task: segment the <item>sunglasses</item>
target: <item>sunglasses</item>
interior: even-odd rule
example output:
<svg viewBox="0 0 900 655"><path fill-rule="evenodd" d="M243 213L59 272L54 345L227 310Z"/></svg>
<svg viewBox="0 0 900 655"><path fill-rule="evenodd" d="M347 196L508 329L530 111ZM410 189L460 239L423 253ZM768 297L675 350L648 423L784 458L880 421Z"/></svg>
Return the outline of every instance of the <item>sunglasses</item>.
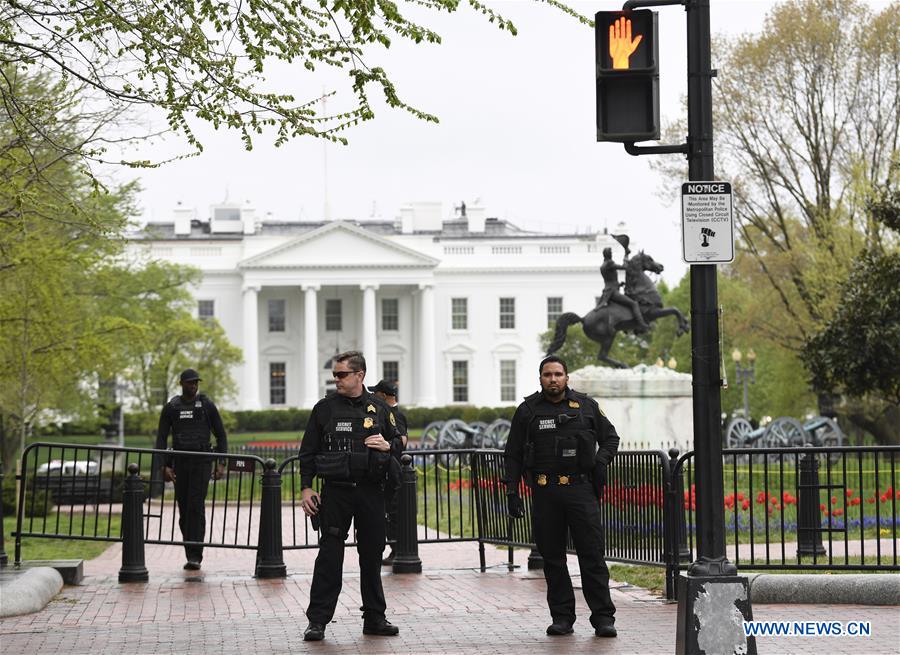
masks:
<svg viewBox="0 0 900 655"><path fill-rule="evenodd" d="M352 374L360 372L358 371L337 371L333 372L334 379L343 379Z"/></svg>

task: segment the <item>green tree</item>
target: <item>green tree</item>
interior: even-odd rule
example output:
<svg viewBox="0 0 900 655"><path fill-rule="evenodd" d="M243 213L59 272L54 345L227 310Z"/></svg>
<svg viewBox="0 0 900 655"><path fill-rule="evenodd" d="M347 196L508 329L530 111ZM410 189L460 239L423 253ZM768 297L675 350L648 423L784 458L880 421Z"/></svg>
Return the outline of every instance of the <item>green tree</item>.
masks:
<svg viewBox="0 0 900 655"><path fill-rule="evenodd" d="M900 422L900 291L900 253L897 249L874 246L857 259L851 272L841 288L841 302L836 312L823 328L806 342L802 355L816 388L844 393L849 398L844 411L858 424L873 434L879 443L900 444L897 426ZM900 226L900 191L884 189L870 206L872 216L896 234Z"/></svg>
<svg viewBox="0 0 900 655"><path fill-rule="evenodd" d="M105 366L128 324L117 317L100 314L92 300L97 290L93 273L118 253L116 242L109 237L123 230L133 188L128 186L109 192L99 193L88 176L70 161L72 152L88 145L93 137L80 135L80 130L107 118L104 114L89 116L78 114L62 83L24 77L4 66L5 79L14 81L18 97L27 98L32 111L27 117L8 105L0 105L0 236L0 402L2 453L6 467L14 463L13 455L24 443L35 420L49 408L64 408L71 413L87 411L91 404L91 374Z"/></svg>
<svg viewBox="0 0 900 655"><path fill-rule="evenodd" d="M96 416L100 382L129 370L129 354L160 358L154 347L171 354L164 362L165 388L169 385L173 368L185 364L205 367L215 390L226 396L235 386L226 369L241 358L238 350L228 343L220 326L202 323L191 315L187 286L198 279L198 272L151 262L129 267L124 262L126 216L133 214L133 185L106 189L97 187L96 180L84 167L79 153L103 130L108 114L84 115L65 84L11 74L6 68L6 80L15 79L17 93L32 110L27 118L14 107L0 105L0 220L0 453L7 468L14 464L16 451L24 446L33 426L43 420L91 419ZM177 346L154 341L169 339L179 339Z"/></svg>
<svg viewBox="0 0 900 655"><path fill-rule="evenodd" d="M388 106L403 109L422 119L436 122L436 117L403 102L386 70L369 62L379 50L389 48L394 38L438 44L442 38L432 29L408 15L427 17L429 12L456 12L460 0L414 0L403 4L390 0L298 2L294 0L260 0L248 3L171 0L153 5L122 0L74 4L65 0L45 0L41 3L5 2L0 23L0 60L34 71L47 71L79 82L94 98L117 108L150 108L164 111L169 129L180 131L197 151L203 148L190 126L196 120L237 130L249 150L253 138L267 129L274 130L277 145L300 135L346 141L335 133L375 116L368 89L373 86L381 91ZM284 89L269 89L265 75L275 64L292 65L302 82L321 88L310 75L321 68L347 71L347 83L356 100L331 113L323 115L316 92L302 99ZM515 34L515 25L478 0L467 1L499 28ZM588 21L555 0L542 0L584 21ZM0 85L0 94L11 103L18 98Z"/></svg>
<svg viewBox="0 0 900 655"><path fill-rule="evenodd" d="M874 186L896 181L900 122L900 3L895 2L877 13L858 3L833 0L790 0L771 9L761 33L716 41L717 84L714 88L717 177L732 180L740 236L735 264L723 269L722 277L737 277L753 290L741 308L751 334L796 355L810 337L832 318L841 300L842 286L858 256L867 248L887 246L891 237L865 209L866 200ZM684 167L670 158L657 166L669 178L684 179ZM801 361L794 356L787 359L794 366ZM783 390L792 393L798 389L794 386Z"/></svg>

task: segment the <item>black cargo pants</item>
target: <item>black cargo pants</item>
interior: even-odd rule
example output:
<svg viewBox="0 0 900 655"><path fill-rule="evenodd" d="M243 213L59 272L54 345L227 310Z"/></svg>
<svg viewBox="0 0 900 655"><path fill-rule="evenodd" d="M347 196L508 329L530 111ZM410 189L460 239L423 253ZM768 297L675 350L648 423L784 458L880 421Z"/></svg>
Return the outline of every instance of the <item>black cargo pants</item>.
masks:
<svg viewBox="0 0 900 655"><path fill-rule="evenodd" d="M553 622L574 623L576 617L574 592L566 563L567 534L571 532L579 562L584 596L591 611L591 624L595 627L614 623L615 608L609 593L609 572L603 555L604 541L598 501L592 490L592 484L586 481L566 486L550 485L543 487L533 486L533 532L537 547L544 561L544 573L547 584L547 599Z"/></svg>
<svg viewBox="0 0 900 655"><path fill-rule="evenodd" d="M203 543L205 539L206 518L205 513L205 503L212 470L212 456L176 456L174 459L175 481L174 485L179 514L179 525L184 541ZM203 557L203 545L184 545L187 560L201 562Z"/></svg>
<svg viewBox="0 0 900 655"><path fill-rule="evenodd" d="M386 604L381 578L381 559L385 544L385 501L382 485L364 482L353 485L326 482L322 493L320 509L322 535L315 564L310 593L310 601L306 614L310 622L328 624L333 617L341 589L345 544L352 519L355 527L360 570L360 583L364 621L376 622L385 617Z"/></svg>

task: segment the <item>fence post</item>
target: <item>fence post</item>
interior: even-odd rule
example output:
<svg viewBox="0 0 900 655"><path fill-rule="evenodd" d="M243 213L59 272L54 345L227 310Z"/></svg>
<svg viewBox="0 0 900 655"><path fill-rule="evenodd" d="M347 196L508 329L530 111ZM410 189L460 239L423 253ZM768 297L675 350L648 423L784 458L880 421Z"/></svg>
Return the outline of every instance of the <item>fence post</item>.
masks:
<svg viewBox="0 0 900 655"><path fill-rule="evenodd" d="M5 550L5 530L3 527L3 521L4 517L3 512L3 504L1 499L0 502L0 568L5 568L8 564L8 556ZM0 461L0 489L2 489L3 477L4 477L3 472L2 461Z"/></svg>
<svg viewBox="0 0 900 655"><path fill-rule="evenodd" d="M422 565L418 553L417 496L417 474L412 465L413 458L408 454L402 454L401 459L401 483L399 491L398 524L398 530L395 554L392 569L393 573L422 573Z"/></svg>
<svg viewBox="0 0 900 655"><path fill-rule="evenodd" d="M281 473L277 470L275 460L270 458L264 461L264 470L261 483L262 493L258 539L256 569L255 573L256 577L265 579L269 578L286 577L286 566L283 560L282 525L281 516Z"/></svg>
<svg viewBox="0 0 900 655"><path fill-rule="evenodd" d="M529 554L527 566L528 570L543 570L544 564L544 560L536 546L533 546ZM531 542L535 541L532 530Z"/></svg>
<svg viewBox="0 0 900 655"><path fill-rule="evenodd" d="M125 480L123 490L122 525L122 565L118 574L119 583L138 582L147 582L149 578L145 563L145 556L143 526L143 482L139 475L139 468L136 463L132 463L127 466L128 475Z"/></svg>
<svg viewBox="0 0 900 655"><path fill-rule="evenodd" d="M670 460L670 470L672 474L672 485L674 498L673 509L674 515L675 543L677 550L677 562L692 562L691 550L687 547L687 528L685 514L683 507L684 489L682 470L676 466L680 451L676 448L671 448L668 452Z"/></svg>
<svg viewBox="0 0 900 655"><path fill-rule="evenodd" d="M798 469L798 543L797 554L798 558L802 556L824 555L825 551L822 540L821 529L819 463L814 453L808 452L799 458Z"/></svg>

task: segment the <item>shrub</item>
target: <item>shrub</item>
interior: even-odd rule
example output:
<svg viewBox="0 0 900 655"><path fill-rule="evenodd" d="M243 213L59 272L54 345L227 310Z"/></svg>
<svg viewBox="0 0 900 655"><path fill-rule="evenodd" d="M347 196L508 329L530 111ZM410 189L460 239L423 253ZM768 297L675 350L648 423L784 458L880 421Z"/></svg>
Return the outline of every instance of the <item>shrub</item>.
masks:
<svg viewBox="0 0 900 655"><path fill-rule="evenodd" d="M25 516L43 517L48 515L53 511L54 507L52 501L48 496L48 491L41 489L37 489L27 494L24 506ZM13 517L17 515L16 498L16 481L13 475L5 475L3 479L2 494L3 513L4 517Z"/></svg>

